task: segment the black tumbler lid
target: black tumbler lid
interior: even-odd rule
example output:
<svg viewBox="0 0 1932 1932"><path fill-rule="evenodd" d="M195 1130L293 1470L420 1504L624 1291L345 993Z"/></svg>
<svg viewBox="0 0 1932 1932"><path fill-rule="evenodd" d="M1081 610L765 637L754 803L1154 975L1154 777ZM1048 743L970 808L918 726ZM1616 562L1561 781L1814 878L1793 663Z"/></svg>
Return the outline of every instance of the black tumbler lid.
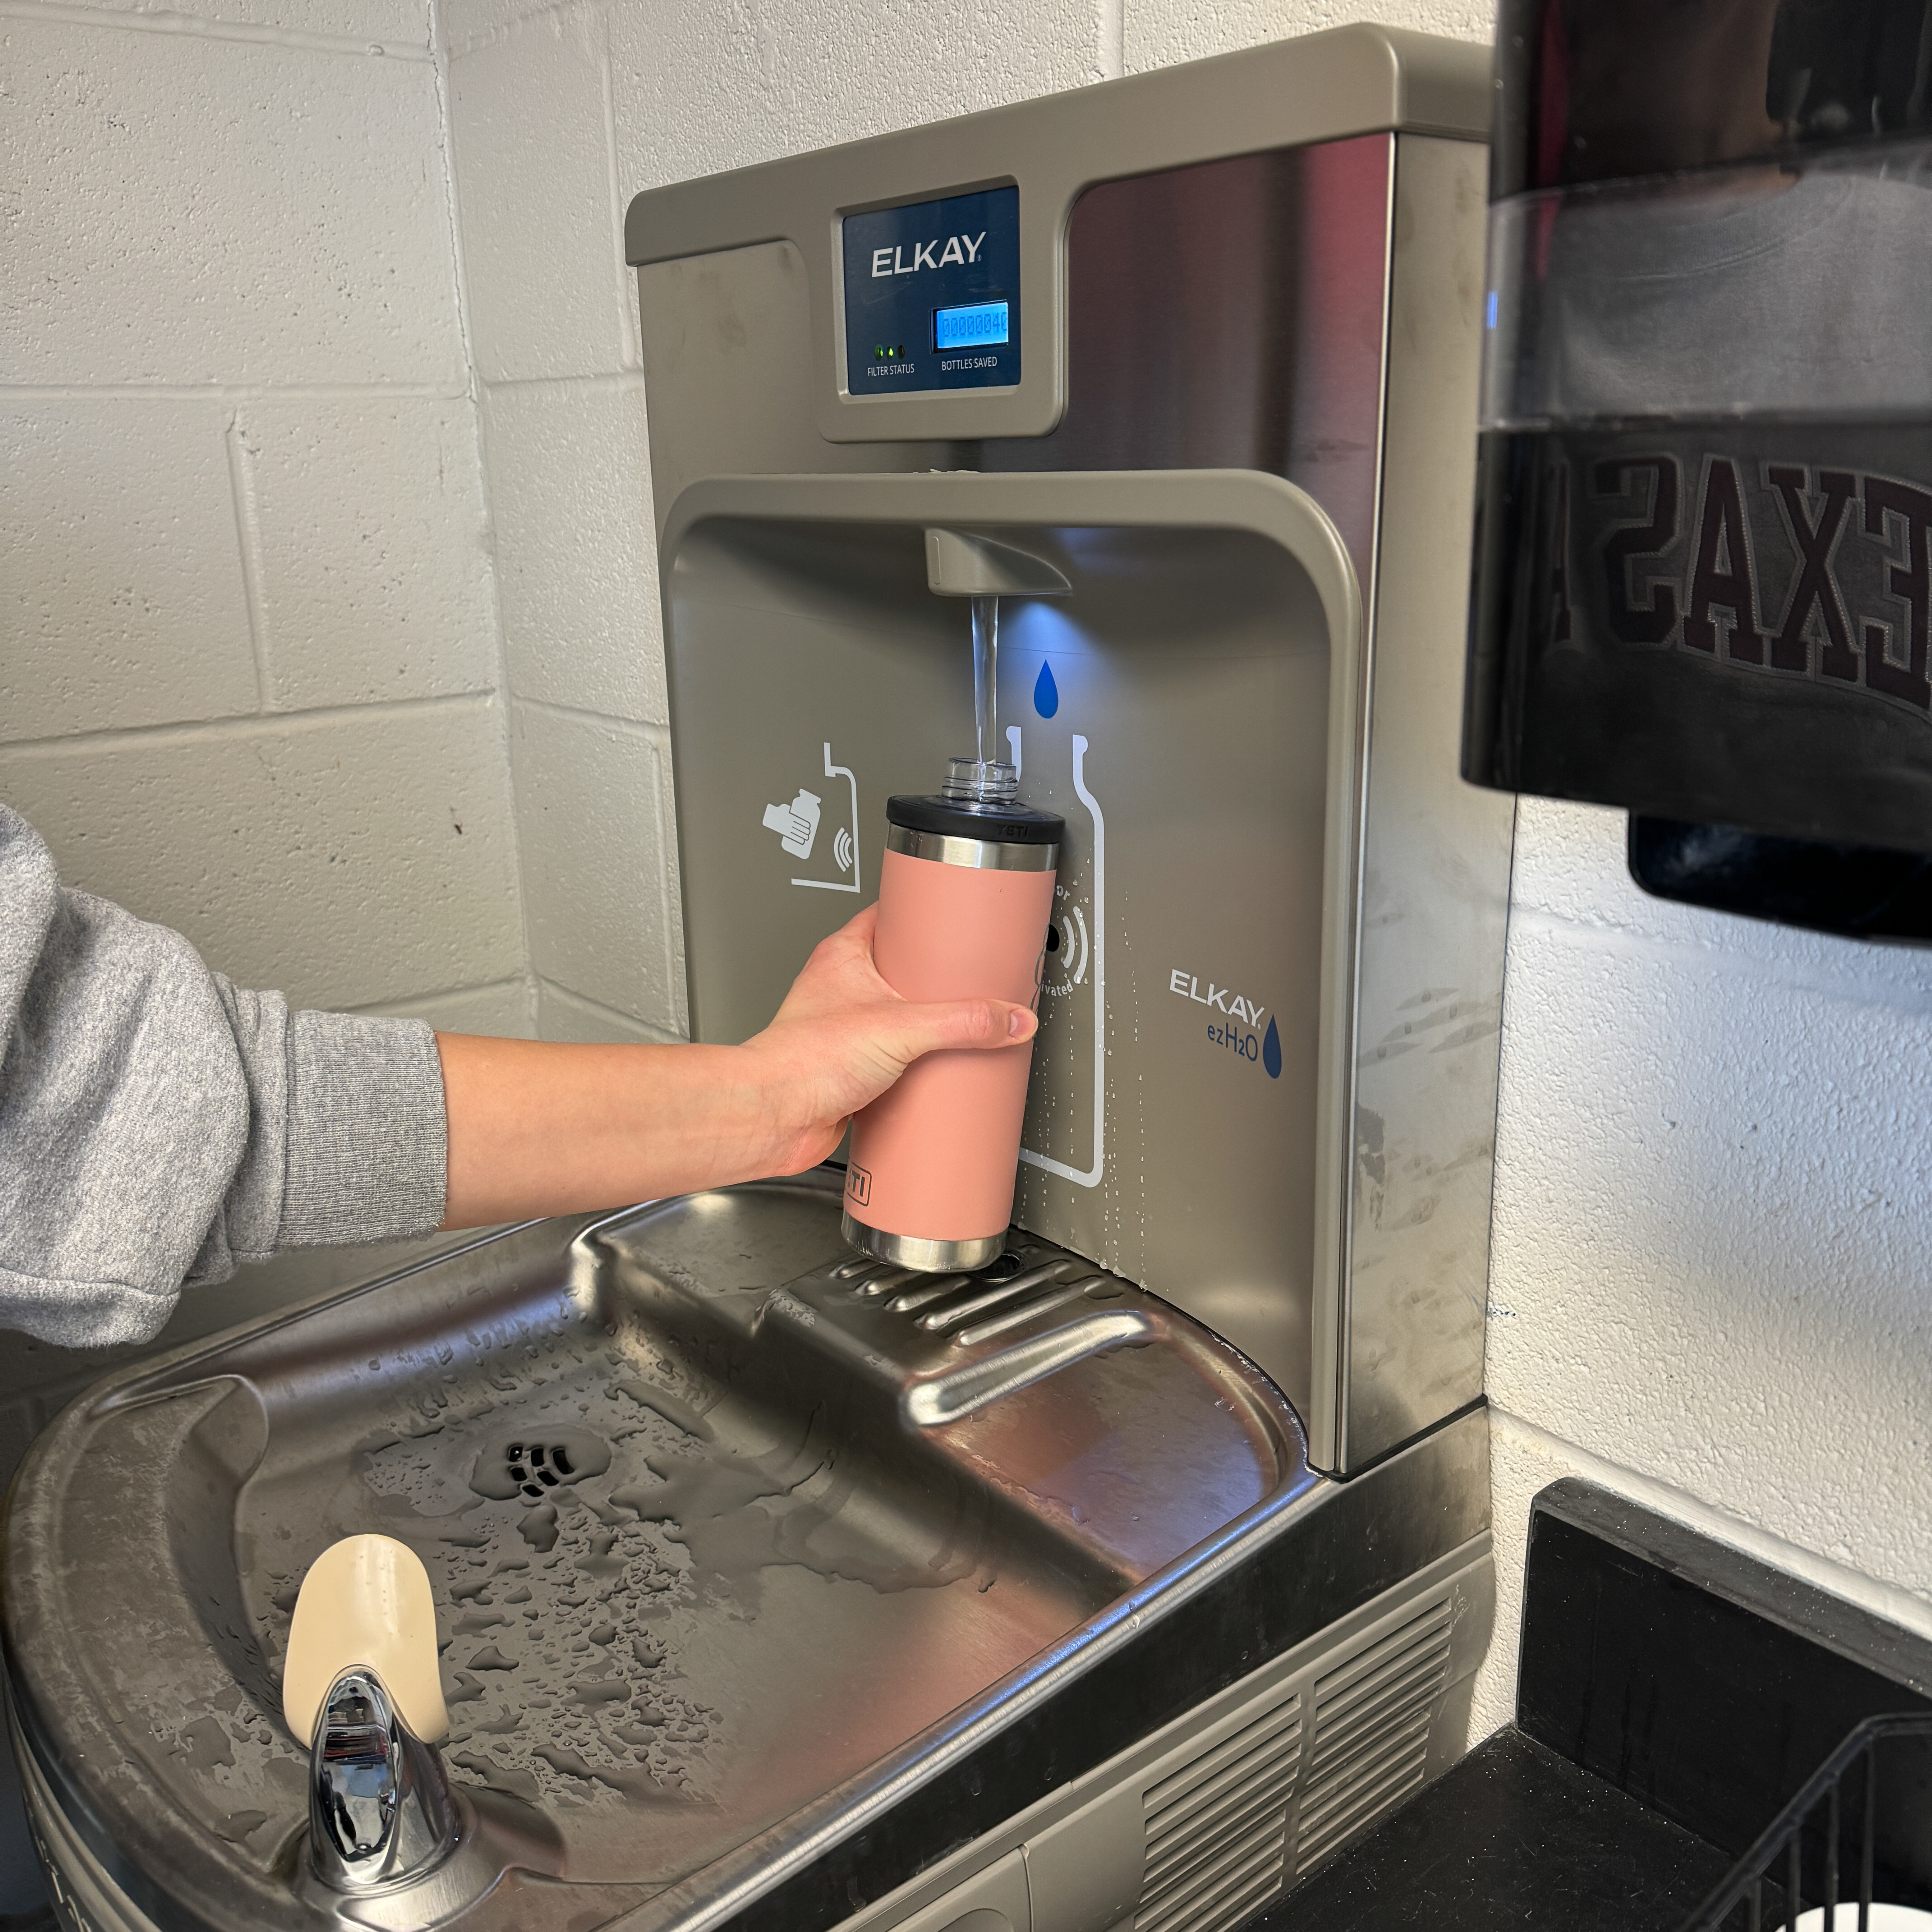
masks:
<svg viewBox="0 0 1932 1932"><path fill-rule="evenodd" d="M906 829L940 836L970 838L995 843L1039 845L1058 844L1063 842L1066 822L1060 815L1039 811L1014 801L1000 805L976 805L933 796L898 795L888 798L886 812L889 823Z"/></svg>
<svg viewBox="0 0 1932 1932"><path fill-rule="evenodd" d="M1492 164L1492 200L1522 192L1779 158L1821 147L1927 131L1932 120L1932 0L1501 0L1497 41L1498 101Z"/></svg>

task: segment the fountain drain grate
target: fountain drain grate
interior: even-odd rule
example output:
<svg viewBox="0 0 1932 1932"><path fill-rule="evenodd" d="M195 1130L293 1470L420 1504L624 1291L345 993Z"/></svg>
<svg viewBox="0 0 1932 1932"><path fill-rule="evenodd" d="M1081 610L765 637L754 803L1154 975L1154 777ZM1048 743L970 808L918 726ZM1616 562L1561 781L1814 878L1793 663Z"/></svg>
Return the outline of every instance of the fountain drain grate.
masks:
<svg viewBox="0 0 1932 1932"><path fill-rule="evenodd" d="M547 1490L573 1479L576 1474L566 1446L536 1442L526 1445L514 1442L506 1448L506 1473L526 1496L540 1499Z"/></svg>

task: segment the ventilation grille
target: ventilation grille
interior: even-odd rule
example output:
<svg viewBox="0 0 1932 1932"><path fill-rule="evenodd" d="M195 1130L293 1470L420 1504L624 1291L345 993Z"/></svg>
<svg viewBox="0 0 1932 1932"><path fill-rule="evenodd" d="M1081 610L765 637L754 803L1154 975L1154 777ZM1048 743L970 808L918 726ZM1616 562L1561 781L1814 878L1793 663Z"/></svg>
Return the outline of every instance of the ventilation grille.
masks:
<svg viewBox="0 0 1932 1932"><path fill-rule="evenodd" d="M1314 1736L1298 1823L1295 1874L1302 1876L1358 1828L1387 1811L1424 1780L1433 1702L1446 1684L1450 1649L1450 1613L1446 1594L1397 1630L1318 1681L1314 1690Z"/></svg>
<svg viewBox="0 0 1932 1932"><path fill-rule="evenodd" d="M1144 1799L1146 1852L1143 1886L1134 1923L1135 1932L1226 1932L1281 1891L1286 1872L1287 1806L1293 1791L1301 1741L1300 1697L1292 1694L1240 1730L1147 1790Z"/></svg>

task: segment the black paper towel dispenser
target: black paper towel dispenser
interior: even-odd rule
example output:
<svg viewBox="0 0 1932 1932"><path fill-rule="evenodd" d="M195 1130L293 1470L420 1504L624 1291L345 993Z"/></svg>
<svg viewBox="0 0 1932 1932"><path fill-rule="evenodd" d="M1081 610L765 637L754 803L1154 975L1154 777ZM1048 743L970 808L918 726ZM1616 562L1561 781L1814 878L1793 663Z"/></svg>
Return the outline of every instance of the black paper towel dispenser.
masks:
<svg viewBox="0 0 1932 1932"><path fill-rule="evenodd" d="M1478 784L1628 807L1633 874L1660 895L1838 932L1932 940L1932 8L1925 0L1504 0L1500 14L1485 373L1462 771Z"/></svg>

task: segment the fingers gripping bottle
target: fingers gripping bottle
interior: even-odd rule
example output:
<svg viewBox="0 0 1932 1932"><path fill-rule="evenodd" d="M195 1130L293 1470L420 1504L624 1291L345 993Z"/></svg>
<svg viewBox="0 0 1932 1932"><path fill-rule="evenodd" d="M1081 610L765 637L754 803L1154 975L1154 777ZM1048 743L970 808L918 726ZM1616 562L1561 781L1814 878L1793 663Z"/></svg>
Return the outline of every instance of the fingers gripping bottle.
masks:
<svg viewBox="0 0 1932 1932"><path fill-rule="evenodd" d="M890 798L874 955L880 974L903 997L918 1003L988 996L1036 1008L1064 820L1018 803L1016 767L986 757L996 738L991 710L993 612L974 610L981 758L955 760L940 795ZM1001 1252L1012 1213L1032 1046L1031 1040L1005 1048L940 1051L916 1060L896 1084L854 1118L844 1204L843 1234L860 1250L908 1268L936 1271L980 1268Z"/></svg>

